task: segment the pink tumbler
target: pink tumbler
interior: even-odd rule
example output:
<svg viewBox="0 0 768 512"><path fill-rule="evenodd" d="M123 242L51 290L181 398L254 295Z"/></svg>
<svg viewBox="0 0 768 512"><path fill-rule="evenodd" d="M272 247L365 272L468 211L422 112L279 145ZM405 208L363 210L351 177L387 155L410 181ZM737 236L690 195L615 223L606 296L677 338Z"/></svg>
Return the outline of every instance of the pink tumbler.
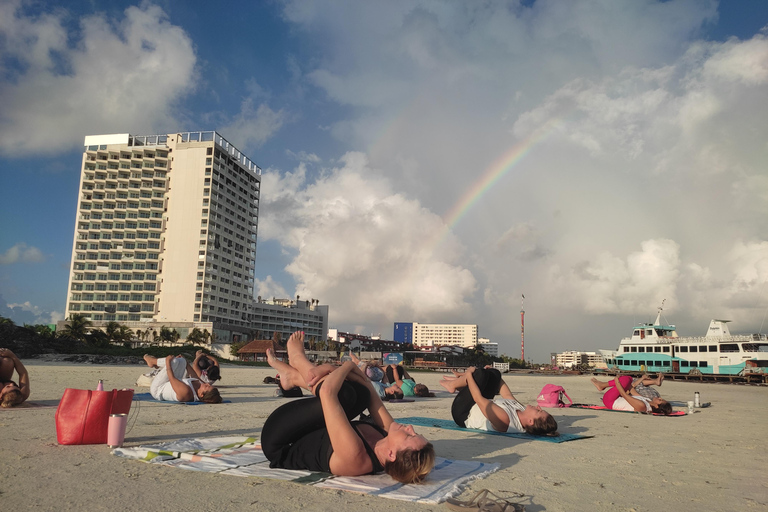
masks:
<svg viewBox="0 0 768 512"><path fill-rule="evenodd" d="M111 414L109 418L107 437L107 445L111 448L121 447L124 441L127 422L127 414Z"/></svg>

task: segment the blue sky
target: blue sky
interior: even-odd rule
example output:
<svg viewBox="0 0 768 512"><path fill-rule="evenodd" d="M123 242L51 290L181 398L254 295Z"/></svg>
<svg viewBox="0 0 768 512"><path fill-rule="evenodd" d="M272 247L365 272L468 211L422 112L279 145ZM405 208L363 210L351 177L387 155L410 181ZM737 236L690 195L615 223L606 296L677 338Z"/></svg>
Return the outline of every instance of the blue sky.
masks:
<svg viewBox="0 0 768 512"><path fill-rule="evenodd" d="M768 305L768 100L768 3L760 1L646 0L463 2L425 1L211 2L174 0L154 3L5 1L0 4L0 170L3 180L0 208L0 313L22 324L63 319L83 137L103 133L158 133L217 129L264 169L256 274L259 296L310 296L330 305L332 327L391 337L393 321L474 323L506 353L518 356L520 294L526 294L526 356L541 361L553 350L614 348L636 321L649 321L664 298L666 319L688 335L703 335L710 318L731 318L733 332L761 332ZM481 191L477 185L495 172L495 182Z"/></svg>

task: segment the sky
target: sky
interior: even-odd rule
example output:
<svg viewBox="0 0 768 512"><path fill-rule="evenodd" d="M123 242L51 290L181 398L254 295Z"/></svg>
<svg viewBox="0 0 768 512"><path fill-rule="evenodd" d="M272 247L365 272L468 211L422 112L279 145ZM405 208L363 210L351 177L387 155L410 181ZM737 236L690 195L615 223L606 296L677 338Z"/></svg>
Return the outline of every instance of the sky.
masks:
<svg viewBox="0 0 768 512"><path fill-rule="evenodd" d="M1 0L0 11L0 314L19 323L48 323L64 318L84 136L111 133L150 134L197 130L216 130L263 168L256 266L257 296L314 298L330 306L329 327L391 339L394 322L478 324L479 335L499 344L501 354L520 357L520 308L525 307L525 359L546 362L551 351L613 349L637 322L653 321L663 300L665 322L676 324L681 335L704 335L711 318L732 320L732 333L766 332L768 307L768 2L757 0L627 0L452 2L440 1L204 1L114 2Z"/></svg>

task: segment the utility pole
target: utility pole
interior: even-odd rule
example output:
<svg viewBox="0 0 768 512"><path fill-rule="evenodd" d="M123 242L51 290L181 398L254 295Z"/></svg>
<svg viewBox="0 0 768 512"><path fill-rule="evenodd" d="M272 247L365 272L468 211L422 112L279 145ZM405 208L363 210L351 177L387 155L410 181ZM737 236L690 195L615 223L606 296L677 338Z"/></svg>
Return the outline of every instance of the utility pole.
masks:
<svg viewBox="0 0 768 512"><path fill-rule="evenodd" d="M525 363L524 350L524 313L525 315L524 306L524 301L525 297L523 293L521 301L521 313L520 311L521 317L521 360Z"/></svg>

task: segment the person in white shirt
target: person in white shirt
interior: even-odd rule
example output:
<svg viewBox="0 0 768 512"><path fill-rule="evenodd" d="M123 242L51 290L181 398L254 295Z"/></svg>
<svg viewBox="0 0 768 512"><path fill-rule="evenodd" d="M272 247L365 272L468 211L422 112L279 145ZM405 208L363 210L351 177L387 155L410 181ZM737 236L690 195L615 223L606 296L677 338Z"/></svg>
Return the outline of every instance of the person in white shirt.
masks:
<svg viewBox="0 0 768 512"><path fill-rule="evenodd" d="M556 435L557 422L551 415L537 406L526 406L517 401L507 385L503 380L499 371L493 368L478 369L470 366L466 372L453 379L441 381L441 385L450 392L459 391L452 404L452 415L455 422L460 427L499 432L524 432L534 435ZM494 398L499 393L502 398Z"/></svg>

